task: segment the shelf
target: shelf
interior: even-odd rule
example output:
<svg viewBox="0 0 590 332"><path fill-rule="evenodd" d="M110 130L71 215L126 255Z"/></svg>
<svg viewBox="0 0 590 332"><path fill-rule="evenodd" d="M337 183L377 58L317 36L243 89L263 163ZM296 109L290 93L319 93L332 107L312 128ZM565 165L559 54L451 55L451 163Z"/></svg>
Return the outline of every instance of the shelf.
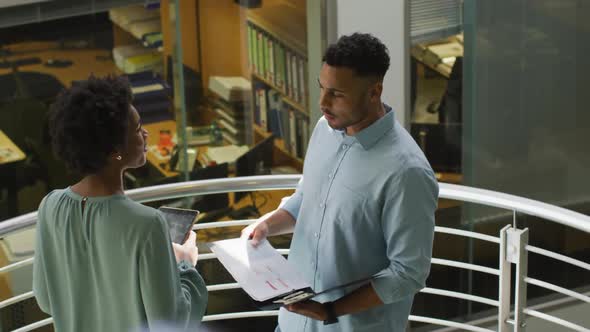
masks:
<svg viewBox="0 0 590 332"><path fill-rule="evenodd" d="M292 155L284 146L284 141L280 138L275 137L274 144L276 149L285 157L281 159L289 159L291 166L292 166L301 171L303 167L303 159L297 157ZM259 136L263 139L268 137L273 134L263 129L257 124L253 124L254 128L254 133ZM280 159L282 158L277 158Z"/></svg>
<svg viewBox="0 0 590 332"><path fill-rule="evenodd" d="M141 5L136 5L134 6L122 7L109 10L109 17L111 22L117 27L128 34L135 39L142 45L147 48L157 50L158 52L162 52L162 46L156 47L149 45L143 40L143 36L148 35L161 33L161 23L159 10L150 10L146 9Z"/></svg>
<svg viewBox="0 0 590 332"><path fill-rule="evenodd" d="M306 8L305 1L300 0L296 1L278 1L263 1L264 5L260 8L254 9L249 9L247 13L247 19L252 23L282 42L288 47L307 58L307 31Z"/></svg>
<svg viewBox="0 0 590 332"><path fill-rule="evenodd" d="M426 67L438 73L442 76L448 79L453 68L453 64L445 63L443 59L441 59L441 54L449 58L455 57L463 55L463 39L462 35L456 35L434 43L420 44L414 45L411 49L411 54L415 59ZM438 49L438 51L433 51L434 47Z"/></svg>
<svg viewBox="0 0 590 332"><path fill-rule="evenodd" d="M305 107L300 104L284 94L284 92L273 83L259 75L255 73L252 73L252 76L256 79L261 81L272 88L280 93L283 100L284 101L291 106L296 110L307 117L309 117L309 115Z"/></svg>

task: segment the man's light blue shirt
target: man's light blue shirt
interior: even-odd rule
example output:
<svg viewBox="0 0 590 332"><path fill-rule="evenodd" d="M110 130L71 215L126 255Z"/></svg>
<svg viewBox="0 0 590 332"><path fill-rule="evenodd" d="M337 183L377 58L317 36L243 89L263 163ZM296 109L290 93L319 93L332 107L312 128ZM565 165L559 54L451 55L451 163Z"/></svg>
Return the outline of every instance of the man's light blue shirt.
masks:
<svg viewBox="0 0 590 332"><path fill-rule="evenodd" d="M408 133L396 122L393 111L385 105L387 113L377 121L354 136L348 136L341 130L331 129L324 117L318 121L311 138L304 166L303 177L295 193L281 207L295 217L296 221L289 259L316 292L364 278L374 276L370 283L384 304L360 313L341 316L338 323L329 325L280 309L279 325L281 332L300 331L376 331L404 332L415 293L424 287L430 268L434 227L434 213L437 207L438 185L433 172L422 152ZM323 294L314 299L320 302L333 301L353 291L358 285Z"/></svg>

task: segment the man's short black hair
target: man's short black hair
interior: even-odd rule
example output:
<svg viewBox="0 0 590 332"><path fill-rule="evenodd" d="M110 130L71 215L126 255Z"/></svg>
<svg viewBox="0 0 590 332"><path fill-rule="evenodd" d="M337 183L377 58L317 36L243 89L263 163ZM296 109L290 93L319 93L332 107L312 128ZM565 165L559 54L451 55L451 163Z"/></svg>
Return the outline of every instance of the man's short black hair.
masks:
<svg viewBox="0 0 590 332"><path fill-rule="evenodd" d="M110 76L99 78L92 75L87 80L61 92L52 106L49 121L49 128L54 152L58 158L62 159L71 170L83 175L95 173L107 165L108 158L117 148L125 145L132 98L132 94L128 80L122 76Z"/></svg>
<svg viewBox="0 0 590 332"><path fill-rule="evenodd" d="M345 67L353 69L357 75L362 77L373 76L383 78L390 65L390 59L387 48L379 39L370 34L362 33L353 33L355 34L340 37L337 42L329 46L324 55L322 61L330 66L339 67Z"/></svg>

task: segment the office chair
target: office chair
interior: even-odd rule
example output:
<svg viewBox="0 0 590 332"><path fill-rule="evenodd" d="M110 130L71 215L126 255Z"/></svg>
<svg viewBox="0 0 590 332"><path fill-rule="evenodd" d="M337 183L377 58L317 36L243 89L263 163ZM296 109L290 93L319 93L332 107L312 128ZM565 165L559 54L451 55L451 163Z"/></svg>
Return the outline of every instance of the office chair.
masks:
<svg viewBox="0 0 590 332"><path fill-rule="evenodd" d="M20 98L32 98L42 102L49 103L53 101L60 91L64 88L63 84L52 75L35 72L21 71L15 70L9 74L0 75L0 102L9 102L12 100Z"/></svg>
<svg viewBox="0 0 590 332"><path fill-rule="evenodd" d="M43 103L33 98L18 98L11 101L0 104L0 129L25 153L26 157L22 162L18 163L18 167L7 168L6 179L1 182L0 188L9 189L14 196L21 188L33 185L40 181L45 185L46 193L52 189L65 187L77 181L78 177L70 173L63 162L57 159L53 154L48 134L47 121L48 107Z"/></svg>

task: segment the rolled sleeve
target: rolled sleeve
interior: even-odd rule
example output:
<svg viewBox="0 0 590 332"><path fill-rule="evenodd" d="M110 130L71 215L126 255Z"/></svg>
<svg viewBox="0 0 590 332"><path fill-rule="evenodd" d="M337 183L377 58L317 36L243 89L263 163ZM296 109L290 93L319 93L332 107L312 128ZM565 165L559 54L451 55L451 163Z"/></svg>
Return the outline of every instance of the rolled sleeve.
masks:
<svg viewBox="0 0 590 332"><path fill-rule="evenodd" d="M303 176L298 183L296 190L294 194L288 197L283 198L279 206L282 209L286 211L296 220L297 220L302 202L303 196Z"/></svg>
<svg viewBox="0 0 590 332"><path fill-rule="evenodd" d="M390 262L389 266L377 273L372 281L372 286L383 303L393 303L416 293L425 286L425 281L429 274L432 254L432 247L434 232L434 214L437 206L438 194L438 185L431 171L421 168L410 168L401 175L397 191L390 197L386 201L383 209L382 226L387 247L387 256Z"/></svg>
<svg viewBox="0 0 590 332"><path fill-rule="evenodd" d="M193 267L185 271L180 271L174 255L167 229L167 224L162 215L158 213L157 220L143 243L143 248L139 260L140 277L139 281L142 300L146 314L147 324L151 328L159 322L172 323L186 329L190 327L198 326L205 312L208 299L206 287L201 277Z"/></svg>

